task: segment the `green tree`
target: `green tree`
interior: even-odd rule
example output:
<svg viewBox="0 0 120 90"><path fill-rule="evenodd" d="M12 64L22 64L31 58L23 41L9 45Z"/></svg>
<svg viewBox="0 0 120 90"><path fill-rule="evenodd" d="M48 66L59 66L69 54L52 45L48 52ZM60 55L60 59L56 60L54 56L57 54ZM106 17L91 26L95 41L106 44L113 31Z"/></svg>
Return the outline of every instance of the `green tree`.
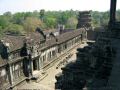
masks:
<svg viewBox="0 0 120 90"><path fill-rule="evenodd" d="M15 13L13 16L12 21L13 23L22 25L24 21L25 17L24 15L26 14L22 13Z"/></svg>
<svg viewBox="0 0 120 90"><path fill-rule="evenodd" d="M0 26L0 37L1 35L3 32L2 33L3 29L2 31L2 26Z"/></svg>
<svg viewBox="0 0 120 90"><path fill-rule="evenodd" d="M38 11L36 10L34 10L32 14L34 14L31 16L39 18L39 16L40 16Z"/></svg>
<svg viewBox="0 0 120 90"><path fill-rule="evenodd" d="M77 18L73 17L72 17L68 19L66 24L66 28L71 28L75 29L78 22Z"/></svg>
<svg viewBox="0 0 120 90"><path fill-rule="evenodd" d="M31 32L35 31L36 28L39 27L41 28L42 27L42 23L40 19L33 17L27 17L25 21L24 22L23 27L24 25L24 30L27 32Z"/></svg>
<svg viewBox="0 0 120 90"><path fill-rule="evenodd" d="M0 16L0 27L3 29L8 26L9 22L8 18L4 16Z"/></svg>
<svg viewBox="0 0 120 90"><path fill-rule="evenodd" d="M8 11L9 12L6 12L2 15L10 17L12 16L12 13Z"/></svg>
<svg viewBox="0 0 120 90"><path fill-rule="evenodd" d="M4 33L9 33L19 35L20 34L24 34L25 33L22 25L14 24L10 24L7 28L6 26Z"/></svg>
<svg viewBox="0 0 120 90"><path fill-rule="evenodd" d="M59 14L61 15L58 17L58 23L61 24L65 24L67 22L69 15L68 17L67 13L63 12Z"/></svg>
<svg viewBox="0 0 120 90"><path fill-rule="evenodd" d="M54 18L46 18L45 21L46 26L49 28L55 28L57 26L56 19Z"/></svg>
<svg viewBox="0 0 120 90"><path fill-rule="evenodd" d="M28 17L33 17L33 16L32 12L28 12L24 13L24 18L26 19Z"/></svg>
<svg viewBox="0 0 120 90"><path fill-rule="evenodd" d="M92 12L92 25L93 27L97 27L100 26L100 21L101 23L100 19L101 21L100 17L101 18L100 12L96 11Z"/></svg>
<svg viewBox="0 0 120 90"><path fill-rule="evenodd" d="M11 21L13 16L11 12L7 11L9 12L6 12L3 14L4 18L5 16L10 23Z"/></svg>

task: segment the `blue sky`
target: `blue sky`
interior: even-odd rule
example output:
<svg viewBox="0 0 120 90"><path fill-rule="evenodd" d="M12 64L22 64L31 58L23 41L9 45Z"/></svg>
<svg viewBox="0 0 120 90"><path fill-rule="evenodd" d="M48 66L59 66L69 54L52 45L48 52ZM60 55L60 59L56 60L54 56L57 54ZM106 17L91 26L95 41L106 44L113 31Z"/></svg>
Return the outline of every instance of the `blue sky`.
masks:
<svg viewBox="0 0 120 90"><path fill-rule="evenodd" d="M18 12L22 12L31 11L43 9L48 10L70 10L70 9L83 11L84 10L92 10L101 11L105 11L109 10L110 4L110 0L0 0L0 14L3 14L4 12L11 11L13 13ZM120 9L120 5L116 7L118 8L116 9ZM118 3L120 3L120 0L118 0Z"/></svg>

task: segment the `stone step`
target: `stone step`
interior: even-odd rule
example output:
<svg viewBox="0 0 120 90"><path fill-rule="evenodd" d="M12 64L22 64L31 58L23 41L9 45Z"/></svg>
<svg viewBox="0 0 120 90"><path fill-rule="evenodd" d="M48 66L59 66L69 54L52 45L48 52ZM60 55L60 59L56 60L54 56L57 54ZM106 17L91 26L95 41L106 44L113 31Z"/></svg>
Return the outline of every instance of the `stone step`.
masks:
<svg viewBox="0 0 120 90"><path fill-rule="evenodd" d="M36 83L38 83L46 77L49 75L47 73L39 77L36 81Z"/></svg>

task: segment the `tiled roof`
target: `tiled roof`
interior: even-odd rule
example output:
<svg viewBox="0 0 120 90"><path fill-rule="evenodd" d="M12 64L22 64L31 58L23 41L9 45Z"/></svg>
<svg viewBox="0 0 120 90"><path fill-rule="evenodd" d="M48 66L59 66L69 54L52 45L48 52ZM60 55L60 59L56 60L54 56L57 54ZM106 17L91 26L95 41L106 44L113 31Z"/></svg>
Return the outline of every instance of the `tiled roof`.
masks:
<svg viewBox="0 0 120 90"><path fill-rule="evenodd" d="M58 32L60 30L56 29L49 29L51 30L46 30L42 32L46 35L51 33L51 32L55 33L53 32Z"/></svg>
<svg viewBox="0 0 120 90"><path fill-rule="evenodd" d="M10 51L13 51L21 48L23 45L25 38L25 37L29 40L33 40L35 42L39 42L45 40L45 37L39 33L38 32L34 32L29 34L28 34L25 36L19 36L5 35L1 40L5 41L4 42L4 43L8 43L10 48ZM83 29L79 29L81 30L73 30L69 32L64 32L66 33L61 34L58 36L55 37L57 38L51 38L51 39L46 41L45 46L46 47L52 45L56 43L56 39L59 41L57 43L59 44L64 42L77 36L83 31L85 30Z"/></svg>
<svg viewBox="0 0 120 90"><path fill-rule="evenodd" d="M64 33L58 36L57 35L58 43L58 44L62 43L73 38L77 36L83 31L86 30L82 28L79 30L74 30L70 32Z"/></svg>
<svg viewBox="0 0 120 90"><path fill-rule="evenodd" d="M0 67L5 65L6 63L7 65L7 61L2 59L0 55Z"/></svg>
<svg viewBox="0 0 120 90"><path fill-rule="evenodd" d="M82 28L78 30L73 30L69 32L64 32L66 33L60 34L58 37L57 35L55 39L54 37L50 39L45 42L45 46L41 49L44 49L48 47L52 46L56 44L60 44L65 42L66 41L71 39L81 34L81 31L82 33L85 29Z"/></svg>
<svg viewBox="0 0 120 90"><path fill-rule="evenodd" d="M45 43L44 47L40 49L43 50L41 49L46 49L47 48L57 44L56 41L56 39L54 38L50 38L52 39L47 40Z"/></svg>
<svg viewBox="0 0 120 90"><path fill-rule="evenodd" d="M3 40L4 43L8 45L9 49L10 52L21 48L23 45L24 36L15 36L9 35L6 35L0 39Z"/></svg>
<svg viewBox="0 0 120 90"><path fill-rule="evenodd" d="M33 32L31 33L26 35L26 38L29 39L36 41L34 42L39 42L45 40L45 37L41 34L37 32Z"/></svg>

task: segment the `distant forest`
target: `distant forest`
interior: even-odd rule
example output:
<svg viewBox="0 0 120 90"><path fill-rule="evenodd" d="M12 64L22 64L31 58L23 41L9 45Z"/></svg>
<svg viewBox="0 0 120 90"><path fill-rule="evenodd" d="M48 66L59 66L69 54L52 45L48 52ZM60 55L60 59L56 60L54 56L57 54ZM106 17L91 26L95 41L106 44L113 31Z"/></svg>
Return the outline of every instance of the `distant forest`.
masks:
<svg viewBox="0 0 120 90"><path fill-rule="evenodd" d="M2 15L0 15L0 35L4 34L2 33L6 33L10 32L8 33L18 34L22 34L27 32L31 32L35 30L36 27L40 27L43 30L53 29L57 28L58 25L61 24L65 25L65 28L71 28L75 29L78 21L77 19L78 17L78 12L80 11L67 10L69 11L46 11L42 9L43 10L38 11L28 12L23 12L12 14L10 13L12 12L7 12ZM108 11L104 12L93 11L91 12L92 18L92 25L93 27L106 26L108 24L109 18L109 13ZM120 10L117 10L116 17L119 22L120 20Z"/></svg>

